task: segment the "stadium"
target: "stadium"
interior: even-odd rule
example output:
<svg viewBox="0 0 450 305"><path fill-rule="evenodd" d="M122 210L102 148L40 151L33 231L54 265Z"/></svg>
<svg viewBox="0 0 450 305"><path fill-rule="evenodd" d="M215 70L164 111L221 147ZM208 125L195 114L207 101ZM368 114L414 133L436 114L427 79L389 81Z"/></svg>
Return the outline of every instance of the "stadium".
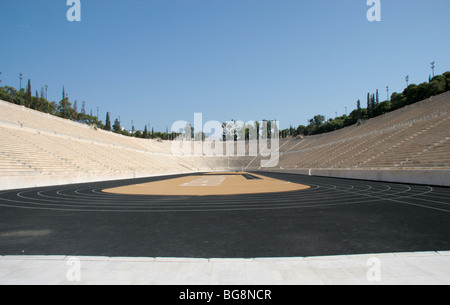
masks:
<svg viewBox="0 0 450 305"><path fill-rule="evenodd" d="M356 285L450 284L450 98L449 41L443 38L448 27L449 1L440 0L412 5L403 1L294 1L250 0L202 1L113 1L106 4L93 1L41 1L21 0L0 3L0 24L8 37L0 50L0 240L0 284L90 285L95 284L202 285ZM271 288L215 291L192 287L173 290L169 297L179 301L231 299L276 299L282 295Z"/></svg>
<svg viewBox="0 0 450 305"><path fill-rule="evenodd" d="M298 139L280 139L279 165L268 168L260 168L260 157L242 156L221 157L172 155L171 142L126 137L6 102L0 101L1 161L0 166L1 251L3 264L20 261L21 254L46 264L71 257L84 257L86 261L128 257L134 264L145 258L157 263L172 261L189 267L215 263L235 271L233 265L262 264L268 273L270 262L300 265L306 257L316 263L352 261L358 264L369 256L385 255L388 260L405 259L421 259L426 267L428 259L447 261L450 242L448 229L450 165L449 153L450 145L450 93L445 93L354 126L330 133ZM300 283L313 283L324 279L299 277ZM434 270L442 282L448 280L446 272ZM200 284L217 281L200 277ZM333 278L337 282L359 278ZM253 282L247 277L237 283ZM262 283L274 283L266 278Z"/></svg>

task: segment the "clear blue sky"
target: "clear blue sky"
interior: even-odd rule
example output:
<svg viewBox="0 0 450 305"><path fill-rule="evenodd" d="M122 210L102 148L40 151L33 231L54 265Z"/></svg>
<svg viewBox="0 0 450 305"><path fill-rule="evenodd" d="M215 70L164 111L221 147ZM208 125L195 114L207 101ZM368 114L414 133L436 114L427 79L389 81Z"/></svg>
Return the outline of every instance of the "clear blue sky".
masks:
<svg viewBox="0 0 450 305"><path fill-rule="evenodd" d="M450 17L450 0L381 0L381 22L369 22L366 18L368 7L364 0L81 0L81 22L69 22L66 18L67 9L66 0L0 0L0 27L1 31L0 66L2 85L19 86L19 71L24 75L23 87L30 77L33 91L48 84L48 99L60 102L63 84L72 104L77 98L80 111L81 101L86 101L87 112L100 108L100 119L104 121L106 112L111 112L113 120L120 115L123 127L130 129L132 119L137 130L149 123L157 130L163 131L177 120L193 121L193 112L202 112L205 121L278 119L282 128L306 124L308 119L317 114L334 117L336 112L340 115L355 108L359 98L365 106L366 94L379 88L381 98L385 98L387 84L394 91L401 91L405 86L405 76L409 74L411 83L420 83L429 79L431 61L436 61L436 75L450 70Z"/></svg>

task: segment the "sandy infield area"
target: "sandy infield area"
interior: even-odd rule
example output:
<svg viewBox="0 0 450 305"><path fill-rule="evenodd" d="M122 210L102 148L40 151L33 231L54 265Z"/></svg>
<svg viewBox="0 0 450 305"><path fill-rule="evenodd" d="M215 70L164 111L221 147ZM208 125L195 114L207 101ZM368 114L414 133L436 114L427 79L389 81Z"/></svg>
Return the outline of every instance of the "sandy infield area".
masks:
<svg viewBox="0 0 450 305"><path fill-rule="evenodd" d="M254 174L231 172L226 172L222 173L214 173L199 175L195 175L140 184L137 184L102 190L106 193L134 195L182 196L196 196L229 195L252 194L286 192L303 190L311 188L309 186L271 178ZM243 175L251 175L249 180Z"/></svg>

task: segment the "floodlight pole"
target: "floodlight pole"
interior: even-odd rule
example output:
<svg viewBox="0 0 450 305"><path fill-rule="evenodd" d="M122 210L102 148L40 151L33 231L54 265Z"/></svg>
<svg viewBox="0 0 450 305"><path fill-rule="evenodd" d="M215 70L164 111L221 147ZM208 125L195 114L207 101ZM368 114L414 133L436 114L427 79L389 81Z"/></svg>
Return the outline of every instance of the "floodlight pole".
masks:
<svg viewBox="0 0 450 305"><path fill-rule="evenodd" d="M20 85L20 90L19 90L20 92L22 88L22 84L23 74L22 73L19 73Z"/></svg>
<svg viewBox="0 0 450 305"><path fill-rule="evenodd" d="M389 86L386 86L387 98L388 101L390 101L389 94Z"/></svg>
<svg viewBox="0 0 450 305"><path fill-rule="evenodd" d="M48 85L45 85L45 90L46 94L45 92L46 96L46 100L48 101Z"/></svg>

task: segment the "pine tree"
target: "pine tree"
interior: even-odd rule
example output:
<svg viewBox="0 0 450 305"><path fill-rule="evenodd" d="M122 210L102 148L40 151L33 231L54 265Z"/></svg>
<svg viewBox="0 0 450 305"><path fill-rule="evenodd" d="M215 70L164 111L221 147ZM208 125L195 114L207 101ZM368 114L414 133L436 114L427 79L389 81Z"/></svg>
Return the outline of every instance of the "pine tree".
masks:
<svg viewBox="0 0 450 305"><path fill-rule="evenodd" d="M121 129L120 121L117 119L116 118L113 126L113 131L117 133L118 133L122 130Z"/></svg>
<svg viewBox="0 0 450 305"><path fill-rule="evenodd" d="M59 110L59 115L63 118L70 119L71 113L72 107L71 109L71 104L68 99L67 97L63 99L62 99L59 104L57 108L58 112Z"/></svg>

